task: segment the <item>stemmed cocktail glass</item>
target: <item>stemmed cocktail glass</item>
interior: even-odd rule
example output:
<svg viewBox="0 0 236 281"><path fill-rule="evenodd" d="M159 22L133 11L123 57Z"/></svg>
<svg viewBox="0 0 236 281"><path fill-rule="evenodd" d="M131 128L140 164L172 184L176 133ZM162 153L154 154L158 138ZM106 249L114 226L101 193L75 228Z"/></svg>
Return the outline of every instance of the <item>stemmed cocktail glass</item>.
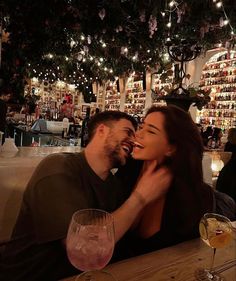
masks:
<svg viewBox="0 0 236 281"><path fill-rule="evenodd" d="M96 281L101 280L114 280L114 277L110 273L100 270L105 267L112 257L115 242L114 233L114 223L112 215L104 211L96 209L84 209L78 211L73 214L67 235L66 244L68 257L72 265L84 272L77 277L76 280Z"/></svg>
<svg viewBox="0 0 236 281"><path fill-rule="evenodd" d="M209 269L197 269L195 273L196 280L203 281L222 281L224 280L221 276L216 274L213 270L215 254L216 254L216 249L225 247L230 243L233 237L233 233L232 226L230 220L226 217L218 214L212 213L206 213L202 218L199 224L199 230L201 238L205 243L213 249L213 255L211 264Z"/></svg>

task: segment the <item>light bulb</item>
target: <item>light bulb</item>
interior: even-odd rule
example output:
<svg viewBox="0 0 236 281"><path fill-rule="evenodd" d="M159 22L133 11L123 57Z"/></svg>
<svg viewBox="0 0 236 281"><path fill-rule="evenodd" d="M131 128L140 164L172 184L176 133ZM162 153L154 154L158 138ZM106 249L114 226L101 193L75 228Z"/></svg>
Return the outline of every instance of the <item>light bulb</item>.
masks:
<svg viewBox="0 0 236 281"><path fill-rule="evenodd" d="M229 21L228 19L224 20L223 23L224 25L228 25Z"/></svg>
<svg viewBox="0 0 236 281"><path fill-rule="evenodd" d="M214 160L213 159L211 166L211 168L213 172L217 172L221 171L221 170L224 166L224 164L222 160L218 159Z"/></svg>

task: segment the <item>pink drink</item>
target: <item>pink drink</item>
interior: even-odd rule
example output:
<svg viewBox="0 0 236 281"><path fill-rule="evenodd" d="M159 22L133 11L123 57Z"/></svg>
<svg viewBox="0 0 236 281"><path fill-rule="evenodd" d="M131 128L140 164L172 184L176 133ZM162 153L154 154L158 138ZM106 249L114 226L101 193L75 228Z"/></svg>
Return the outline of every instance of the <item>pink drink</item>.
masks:
<svg viewBox="0 0 236 281"><path fill-rule="evenodd" d="M84 226L80 226L76 232L71 232L67 238L67 251L70 262L77 268L83 271L93 270L97 270L101 269L106 266L106 265L112 257L114 245L114 239L110 232L109 234L110 229L105 226L89 225Z"/></svg>

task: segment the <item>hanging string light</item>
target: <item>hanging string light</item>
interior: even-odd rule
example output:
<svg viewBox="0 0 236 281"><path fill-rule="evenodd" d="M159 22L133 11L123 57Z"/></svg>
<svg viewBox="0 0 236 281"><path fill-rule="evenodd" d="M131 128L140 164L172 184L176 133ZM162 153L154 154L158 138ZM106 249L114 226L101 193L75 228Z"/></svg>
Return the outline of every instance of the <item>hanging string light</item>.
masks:
<svg viewBox="0 0 236 281"><path fill-rule="evenodd" d="M172 39L172 35L173 36L177 38L179 34L171 34L172 28L173 27L174 27L173 19L177 19L176 22L177 24L181 22L182 15L186 13L185 12L183 7L187 4L183 1L169 0L171 1L166 1L166 7L165 11L162 11L161 14L163 18L167 15L168 15L168 21L166 25L167 29L167 35L166 42L168 42ZM234 29L228 16L225 9L224 2L221 0L212 0L216 7L216 8L221 10L223 14L223 17L219 19L219 24L222 29L225 25L230 27L230 32L231 36L235 35ZM205 33L209 32L209 28L208 26L204 27L204 25L200 30L200 38L204 38ZM177 17L173 17L174 12L175 14L176 12ZM231 39L233 38L229 38L229 40Z"/></svg>
<svg viewBox="0 0 236 281"><path fill-rule="evenodd" d="M212 1L217 4L216 5L217 8L221 8L225 18L223 22L224 25L229 25L229 26L231 30L231 35L234 35L234 30L233 26L232 26L229 18L225 10L224 6L223 1L218 1L218 2L214 0Z"/></svg>

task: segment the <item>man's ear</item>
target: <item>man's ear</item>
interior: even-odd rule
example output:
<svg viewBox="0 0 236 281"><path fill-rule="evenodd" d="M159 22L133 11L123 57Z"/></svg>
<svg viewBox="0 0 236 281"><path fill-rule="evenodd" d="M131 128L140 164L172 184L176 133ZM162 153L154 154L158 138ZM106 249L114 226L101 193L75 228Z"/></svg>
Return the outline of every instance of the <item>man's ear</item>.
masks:
<svg viewBox="0 0 236 281"><path fill-rule="evenodd" d="M100 137L106 134L107 134L108 130L109 132L109 127L105 126L107 125L101 124L99 126L98 124L97 131L97 132Z"/></svg>

